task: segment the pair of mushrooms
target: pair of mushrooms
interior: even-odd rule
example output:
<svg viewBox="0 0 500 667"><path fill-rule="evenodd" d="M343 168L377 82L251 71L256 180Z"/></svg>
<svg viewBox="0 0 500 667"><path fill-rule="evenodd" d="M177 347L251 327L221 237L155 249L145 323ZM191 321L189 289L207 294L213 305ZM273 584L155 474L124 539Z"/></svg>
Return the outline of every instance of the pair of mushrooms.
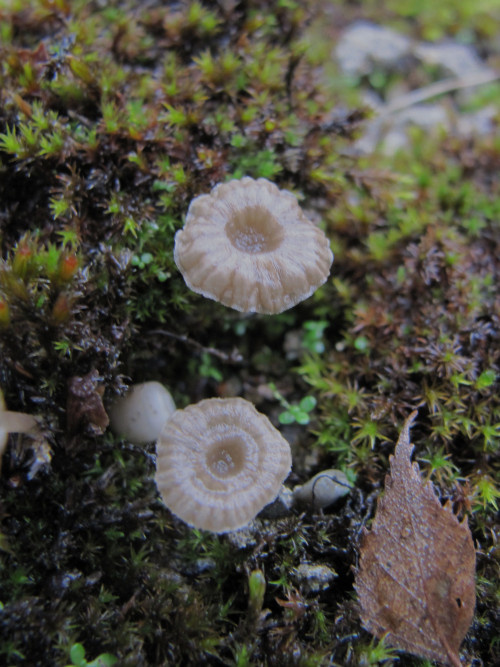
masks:
<svg viewBox="0 0 500 667"><path fill-rule="evenodd" d="M145 383L137 386L110 409L110 419L116 430L133 442L146 442L158 438L156 481L164 502L171 511L192 526L218 532L226 532L244 526L266 505L275 499L291 467L290 446L265 415L259 413L251 403L241 398L204 400L183 410L177 410L169 393L158 383ZM283 190L265 179L255 180L247 177L216 186L209 195L197 196L189 207L184 228L175 237L174 259L188 286L194 291L239 311L275 314L290 308L308 297L327 280L333 259L328 240L322 231L306 218L293 194ZM6 413L2 423L10 422L10 429L24 430L25 426L17 423L12 413Z"/></svg>
<svg viewBox="0 0 500 667"><path fill-rule="evenodd" d="M273 426L266 416L258 412L250 402L241 398L220 399L216 398L203 400L182 410L177 410L168 391L159 382L147 382L132 387L127 396L118 400L110 410L110 422L113 430L137 444L157 439L157 459L156 482L164 503L176 515L191 526L221 533L237 529L249 523L262 509L276 498L291 468L291 453L289 444ZM292 502L298 505L312 505L317 509L327 506L349 492L349 483L342 471L328 470L316 475L304 485L296 487L292 494Z"/></svg>
<svg viewBox="0 0 500 667"><path fill-rule="evenodd" d="M164 503L173 513L192 526L220 533L236 529L245 525L266 505L276 497L291 468L291 454L289 444L273 426L266 416L258 412L250 402L241 398L221 399L207 399L177 411L168 391L159 382L147 382L133 387L125 397L117 401L109 410L112 429L136 444L157 440L157 461L156 482Z"/></svg>
<svg viewBox="0 0 500 667"><path fill-rule="evenodd" d="M196 197L189 206L184 227L175 234L174 259L189 289L239 311L275 314L290 308L308 297L327 280L333 259L328 240L322 231L307 219L293 194L280 189L268 180L245 178L218 185L209 194ZM143 384L133 400L144 405L137 411L125 397L110 413L111 423L122 422L119 430L131 440L144 441L155 438L152 430L138 434L139 415L145 408L152 413L150 423L158 433L156 482L165 505L189 525L220 533L243 527L266 505L275 499L291 467L290 446L265 415L259 413L251 403L241 398L209 399L172 413L173 407L166 399L140 398L146 391ZM166 417L162 408L164 402L168 403ZM158 419L166 421L158 429Z"/></svg>

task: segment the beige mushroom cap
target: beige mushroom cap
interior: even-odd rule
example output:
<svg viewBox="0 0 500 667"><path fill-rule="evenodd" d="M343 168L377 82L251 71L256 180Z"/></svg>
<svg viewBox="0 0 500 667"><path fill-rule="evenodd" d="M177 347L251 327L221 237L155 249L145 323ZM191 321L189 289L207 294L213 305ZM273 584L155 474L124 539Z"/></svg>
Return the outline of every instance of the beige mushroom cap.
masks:
<svg viewBox="0 0 500 667"><path fill-rule="evenodd" d="M306 218L293 194L262 178L255 180L249 177L217 185L210 194L198 196L191 202L183 229L177 232L175 238L174 259L188 287L194 291L239 311L273 314L287 310L308 297L327 280L333 259L328 240L323 232Z"/></svg>
<svg viewBox="0 0 500 667"><path fill-rule="evenodd" d="M291 454L289 444L273 426L266 416L258 412L251 403L241 398L215 399L203 400L182 410L177 410L166 424L157 443L157 463L156 482L165 505L176 515L191 526L219 533L231 531L246 525L266 505L274 500L291 468Z"/></svg>
<svg viewBox="0 0 500 667"><path fill-rule="evenodd" d="M159 436L166 422L176 409L172 396L161 383L154 381L150 381L132 385L126 395L116 400L109 409L110 424L113 431L134 444L142 444L156 440Z"/></svg>

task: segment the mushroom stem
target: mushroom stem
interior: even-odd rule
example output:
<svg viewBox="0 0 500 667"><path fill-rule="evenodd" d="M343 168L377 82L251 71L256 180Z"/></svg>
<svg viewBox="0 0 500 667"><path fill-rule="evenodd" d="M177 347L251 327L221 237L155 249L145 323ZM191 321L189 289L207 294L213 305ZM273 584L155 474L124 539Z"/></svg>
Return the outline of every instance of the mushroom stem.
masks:
<svg viewBox="0 0 500 667"><path fill-rule="evenodd" d="M30 414L5 410L5 404L0 390L0 469L1 471L2 456L7 445L8 437L9 433L22 433L35 432L38 427L36 419Z"/></svg>
<svg viewBox="0 0 500 667"><path fill-rule="evenodd" d="M0 414L0 428L8 433L26 433L35 430L37 423L36 419L31 415L25 413L10 411L5 411Z"/></svg>

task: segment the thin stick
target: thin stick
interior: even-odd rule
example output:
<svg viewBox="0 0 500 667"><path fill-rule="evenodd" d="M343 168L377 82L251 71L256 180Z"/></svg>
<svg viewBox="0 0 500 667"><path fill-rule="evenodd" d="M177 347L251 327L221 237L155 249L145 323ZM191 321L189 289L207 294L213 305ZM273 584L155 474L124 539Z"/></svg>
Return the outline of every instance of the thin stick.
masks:
<svg viewBox="0 0 500 667"><path fill-rule="evenodd" d="M194 347L204 352L217 357L226 362L235 364L240 363L243 359L243 357L236 348L229 354L212 347L205 347L197 341L190 338L186 335L182 334L178 334L162 329L156 329L149 332L149 335L161 335L169 337Z"/></svg>
<svg viewBox="0 0 500 667"><path fill-rule="evenodd" d="M424 101L440 95L461 89L489 83L500 79L500 74L493 71L478 71L464 76L445 79L412 91L396 98L393 101L379 109L379 116L386 116L410 107Z"/></svg>

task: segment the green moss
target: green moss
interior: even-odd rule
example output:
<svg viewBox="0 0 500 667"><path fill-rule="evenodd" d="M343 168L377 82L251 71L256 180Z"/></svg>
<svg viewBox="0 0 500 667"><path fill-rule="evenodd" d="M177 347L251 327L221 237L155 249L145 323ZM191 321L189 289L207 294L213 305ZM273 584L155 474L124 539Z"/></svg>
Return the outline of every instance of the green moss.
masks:
<svg viewBox="0 0 500 667"><path fill-rule="evenodd" d="M497 530L499 425L498 202L494 178L500 163L500 143L442 136L438 143L415 130L406 153L357 157L349 149L367 115L358 106L358 83L337 76L330 58L332 39L314 2L182 3L177 7L132 3L38 2L0 3L0 382L9 407L42 415L43 442L12 440L4 458L1 478L0 601L3 605L0 652L8 664L63 664L80 657L90 664L102 654L116 656L120 664L324 665L392 664L392 652L361 630L351 585L358 535L371 516L400 424L411 409L419 408L415 453L425 474L468 520L479 548L477 616L464 651L487 664L499 658L494 619L499 593L493 536ZM108 403L130 380L159 379L172 386L179 406L212 395L245 395L273 418L293 440L295 460L290 486L323 468L342 467L357 486L354 493L322 516L307 512L261 522L239 541L188 529L160 504L153 481L153 447L136 447L101 433L88 414L71 433L68 381L93 376L93 398ZM326 229L336 256L330 281L306 302L279 317L243 317L188 291L173 262L173 238L192 198L221 181L245 175L268 177L297 194L306 209ZM480 37L487 51L499 23L473 4L416 7L410 0L400 3L329 4L343 19L378 16L428 40L450 35ZM328 589L313 594L293 573L302 563L326 564L339 574ZM375 74L370 84L387 98L399 77ZM417 72L422 85L437 75L432 70Z"/></svg>

